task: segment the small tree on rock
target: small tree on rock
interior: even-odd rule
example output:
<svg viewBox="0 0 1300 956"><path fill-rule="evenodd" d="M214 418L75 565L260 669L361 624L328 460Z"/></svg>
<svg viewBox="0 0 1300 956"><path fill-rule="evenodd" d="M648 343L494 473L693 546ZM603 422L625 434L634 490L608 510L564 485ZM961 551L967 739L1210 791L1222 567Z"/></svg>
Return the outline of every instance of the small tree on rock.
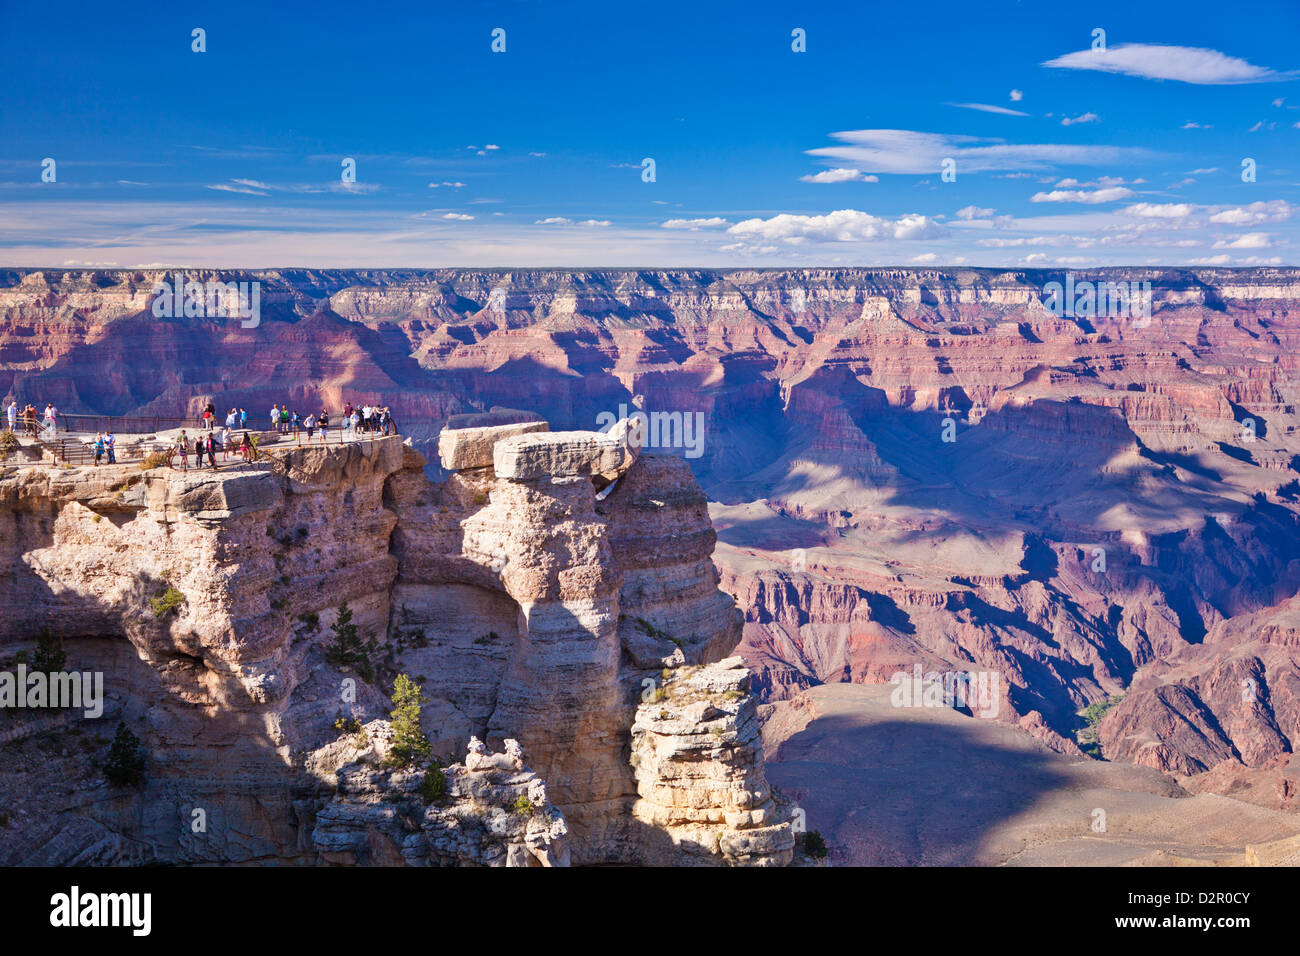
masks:
<svg viewBox="0 0 1300 956"><path fill-rule="evenodd" d="M353 623L353 613L345 600L339 607L336 621L330 626L335 637L325 650L327 661L335 666L352 669L368 683L373 683L375 675L375 668L370 656L378 650L378 643L373 637L366 641L361 640L357 625Z"/></svg>
<svg viewBox="0 0 1300 956"><path fill-rule="evenodd" d="M392 767L404 767L429 759L432 746L420 728L421 701L422 693L420 687L404 673L396 678L392 699L394 706L391 715L393 734L389 758Z"/></svg>

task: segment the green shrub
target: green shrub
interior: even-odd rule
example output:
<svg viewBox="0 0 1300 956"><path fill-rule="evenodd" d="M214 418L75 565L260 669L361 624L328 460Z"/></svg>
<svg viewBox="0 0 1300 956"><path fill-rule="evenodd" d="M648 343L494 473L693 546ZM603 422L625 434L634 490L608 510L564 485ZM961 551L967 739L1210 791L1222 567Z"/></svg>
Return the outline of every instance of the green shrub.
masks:
<svg viewBox="0 0 1300 956"><path fill-rule="evenodd" d="M33 670L38 672L49 673L62 671L66 664L66 654L63 649L61 640L52 636L47 628L42 628L38 640L33 662Z"/></svg>
<svg viewBox="0 0 1300 956"><path fill-rule="evenodd" d="M298 620L305 625L307 630L314 633L319 630L319 615L314 612L310 612L299 615Z"/></svg>
<svg viewBox="0 0 1300 956"><path fill-rule="evenodd" d="M803 839L804 852L810 857L814 859L825 859L828 854L828 848L825 841L818 831L810 830L805 833Z"/></svg>
<svg viewBox="0 0 1300 956"><path fill-rule="evenodd" d="M149 600L155 617L160 619L175 615L185 600L183 593L169 585L163 594Z"/></svg>
<svg viewBox="0 0 1300 956"><path fill-rule="evenodd" d="M130 786L137 785L142 781L145 762L145 754L140 741L123 723L119 722L114 740L110 748L104 768L105 777L113 784L119 786Z"/></svg>
<svg viewBox="0 0 1300 956"><path fill-rule="evenodd" d="M140 469L146 471L166 465L168 458L166 453L159 451L154 451L147 454L141 462Z"/></svg>
<svg viewBox="0 0 1300 956"><path fill-rule="evenodd" d="M431 744L420 728L421 694L420 687L405 674L399 674L395 682L392 700L394 707L391 714L393 737L388 760L390 767L401 768L428 759L431 751Z"/></svg>
<svg viewBox="0 0 1300 956"><path fill-rule="evenodd" d="M368 683L374 683L375 669L371 656L378 650L378 643L373 637L364 642L360 639L358 628L352 621L353 615L346 601L339 606L336 622L330 626L335 638L325 649L326 660L337 667L352 669Z"/></svg>
<svg viewBox="0 0 1300 956"><path fill-rule="evenodd" d="M534 806L526 795L521 794L516 800L511 808L514 812L525 815L533 814Z"/></svg>
<svg viewBox="0 0 1300 956"><path fill-rule="evenodd" d="M447 781L441 763L434 759L426 769L419 791L426 806L444 800L448 793Z"/></svg>

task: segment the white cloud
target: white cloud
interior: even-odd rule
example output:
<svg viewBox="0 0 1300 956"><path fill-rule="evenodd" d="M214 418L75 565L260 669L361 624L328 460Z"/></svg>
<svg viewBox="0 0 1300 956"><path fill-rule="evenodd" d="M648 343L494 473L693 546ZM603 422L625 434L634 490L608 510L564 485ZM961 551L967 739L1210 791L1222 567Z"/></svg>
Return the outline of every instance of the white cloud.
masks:
<svg viewBox="0 0 1300 956"><path fill-rule="evenodd" d="M978 103L948 103L947 105L959 108L1010 116L1027 117L1028 113L1004 107L994 105Z"/></svg>
<svg viewBox="0 0 1300 956"><path fill-rule="evenodd" d="M1023 92L1018 89L1012 89L1009 94L1009 99L1014 102L1020 102L1023 98Z"/></svg>
<svg viewBox="0 0 1300 956"><path fill-rule="evenodd" d="M997 211L993 208L982 208L972 205L970 205L957 210L956 215L958 219L965 220L983 219L993 215Z"/></svg>
<svg viewBox="0 0 1300 956"><path fill-rule="evenodd" d="M597 220L591 219L579 221L572 220L564 217L549 217L534 222L535 225L558 225L592 227L606 227L611 225L611 221L607 220Z"/></svg>
<svg viewBox="0 0 1300 956"><path fill-rule="evenodd" d="M1089 49L1070 53L1042 63L1046 67L1107 72L1158 80L1172 80L1201 85L1224 85L1275 81L1289 78L1291 74L1278 73L1270 69L1253 65L1244 60L1210 49L1157 44L1129 43L1098 49Z"/></svg>
<svg viewBox="0 0 1300 956"><path fill-rule="evenodd" d="M1270 233L1246 233L1230 241L1223 240L1217 241L1213 244L1213 249L1255 249L1270 248L1272 245Z"/></svg>
<svg viewBox="0 0 1300 956"><path fill-rule="evenodd" d="M1191 170L1189 174L1192 175L1206 175L1216 173L1219 171L1219 167L1211 167L1209 168L1199 168Z"/></svg>
<svg viewBox="0 0 1300 956"><path fill-rule="evenodd" d="M710 218L680 219L671 219L661 223L661 228L668 229L685 229L694 231L703 228L716 228L729 225L728 221L720 217L712 217Z"/></svg>
<svg viewBox="0 0 1300 956"><path fill-rule="evenodd" d="M1044 171L1061 164L1114 166L1157 158L1158 154L1144 148L1094 145L1036 144L1010 144L994 139L903 130L874 129L835 132L829 135L843 144L806 151L809 155L839 161L858 169L891 174L924 174L941 172L943 159L955 159L958 174L989 171L1022 170Z"/></svg>
<svg viewBox="0 0 1300 956"><path fill-rule="evenodd" d="M1037 192L1031 198L1031 202L1074 202L1088 204L1099 204L1130 198L1136 195L1132 190L1125 187L1110 187L1091 191L1074 189L1056 190L1049 192Z"/></svg>
<svg viewBox="0 0 1300 956"><path fill-rule="evenodd" d="M499 145L493 144L485 144L485 149L490 151L493 150L498 150L500 149Z"/></svg>
<svg viewBox="0 0 1300 956"><path fill-rule="evenodd" d="M1260 201L1244 206L1218 208L1210 217L1210 222L1228 225L1252 225L1267 222L1280 222L1288 220L1296 208L1284 200L1272 200L1270 201Z"/></svg>
<svg viewBox="0 0 1300 956"><path fill-rule="evenodd" d="M1061 125L1066 126L1099 122L1101 117L1092 112L1087 112L1075 118L1065 117L1061 118Z"/></svg>
<svg viewBox="0 0 1300 956"><path fill-rule="evenodd" d="M456 213L446 213L441 218L445 220L464 221L472 221L475 217L471 215Z"/></svg>
<svg viewBox="0 0 1300 956"><path fill-rule="evenodd" d="M833 168L821 172L800 177L800 181L812 183L835 183L855 181L872 182L879 182L878 177L871 175L865 175L859 170L847 168Z"/></svg>
<svg viewBox="0 0 1300 956"><path fill-rule="evenodd" d="M1189 121L1184 123L1181 129L1212 129L1212 125L1203 125L1199 123Z"/></svg>
<svg viewBox="0 0 1300 956"><path fill-rule="evenodd" d="M774 241L799 242L810 239L817 241L865 241L885 239L927 239L941 237L946 231L930 217L918 214L908 214L895 219L877 217L858 210L844 209L816 216L780 214L767 219L754 218L737 223L728 229L729 234L752 241Z"/></svg>
<svg viewBox="0 0 1300 956"><path fill-rule="evenodd" d="M930 264L936 262L938 259L938 255L934 253L925 253L913 257L910 261L916 264Z"/></svg>
<svg viewBox="0 0 1300 956"><path fill-rule="evenodd" d="M240 185L222 184L212 184L205 187L212 190L266 197L270 194L257 188L252 188Z"/></svg>
<svg viewBox="0 0 1300 956"><path fill-rule="evenodd" d="M1128 215L1148 219L1171 220L1184 219L1190 216L1195 210L1194 204L1182 203L1172 203L1160 204L1143 202L1128 206L1122 212Z"/></svg>
<svg viewBox="0 0 1300 956"><path fill-rule="evenodd" d="M430 182L428 185L429 188L439 188L443 187L458 188L462 188L466 186L466 183L455 181L445 181L438 183Z"/></svg>

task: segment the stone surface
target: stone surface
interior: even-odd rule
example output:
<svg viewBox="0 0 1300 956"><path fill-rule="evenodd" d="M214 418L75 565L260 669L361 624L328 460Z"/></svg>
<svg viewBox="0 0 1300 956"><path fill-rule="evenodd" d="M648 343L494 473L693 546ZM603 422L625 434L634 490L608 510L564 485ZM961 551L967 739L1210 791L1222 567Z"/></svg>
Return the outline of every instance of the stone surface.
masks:
<svg viewBox="0 0 1300 956"><path fill-rule="evenodd" d="M789 802L773 791L765 775L761 736L754 700L747 692L749 674L740 657L701 666L682 666L665 672L656 686L646 688L632 728L632 756L639 796L633 811L638 820L667 834L668 841L651 842L645 851L646 861L658 864L724 861L732 865L779 866L792 862L795 840Z"/></svg>
<svg viewBox="0 0 1300 956"><path fill-rule="evenodd" d="M452 471L493 466L493 448L500 439L531 433L546 432L549 427L545 421L488 425L483 427L446 428L439 434L438 445L439 458L443 468Z"/></svg>
<svg viewBox="0 0 1300 956"><path fill-rule="evenodd" d="M545 477L556 477L610 475L621 473L634 461L639 448L629 439L633 429L625 422L618 425L608 433L588 432L557 432L505 438L496 442L493 451L493 465L497 477L518 481L530 481Z"/></svg>

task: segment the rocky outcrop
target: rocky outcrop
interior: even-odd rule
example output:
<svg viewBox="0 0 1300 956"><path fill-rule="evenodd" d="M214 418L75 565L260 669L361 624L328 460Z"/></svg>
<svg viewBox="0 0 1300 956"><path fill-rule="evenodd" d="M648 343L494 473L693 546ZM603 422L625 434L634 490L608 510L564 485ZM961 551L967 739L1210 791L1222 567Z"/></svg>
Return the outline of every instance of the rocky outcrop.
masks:
<svg viewBox="0 0 1300 956"><path fill-rule="evenodd" d="M0 799L26 805L58 779L69 781L58 812L69 826L102 829L102 856L168 862L315 860L337 864L538 864L664 861L665 831L636 818L637 782L628 756L640 682L671 652L695 665L720 658L739 640L739 615L717 586L706 500L681 460L641 458L618 432L569 434L558 474L497 475L484 461L483 438L448 439L449 460L474 464L438 482L425 477L426 460L395 436L325 445L267 446L260 462L186 473L128 465L75 468L23 465L0 471L0 530L9 603L0 604L0 653L32 652L37 640L61 639L75 665L109 673L107 718L132 727L150 755L142 789L114 787L98 771L109 741L96 725L84 764L72 774L39 756L47 742L84 729L34 719L0 730L32 756L0 784ZM386 766L388 687L404 673L422 689L421 726L444 769L445 787L429 784L429 769ZM725 845L690 859L726 865L770 853ZM0 830L0 855L22 863L21 833ZM453 762L471 737L507 751L493 756L474 745L463 762ZM45 839L46 854L76 842L72 831ZM752 740L737 735L734 762L743 766ZM193 814L205 826L184 831Z"/></svg>
<svg viewBox="0 0 1300 956"><path fill-rule="evenodd" d="M322 862L336 865L476 866L535 867L568 866L567 827L560 811L548 801L544 782L525 766L517 742L508 739L505 753L489 754L476 737L472 739L464 762L445 768L437 765L404 773L384 766L393 730L388 722L376 720L341 742L309 757L313 771L330 774L337 789L334 798L318 812L310 839ZM330 772L327 768L341 759L349 761ZM427 779L434 774L444 778L438 785Z"/></svg>
<svg viewBox="0 0 1300 956"><path fill-rule="evenodd" d="M639 798L632 809L637 819L666 834L672 843L646 850L649 860L662 864L696 860L709 863L719 858L737 866L782 866L792 861L795 838L789 804L774 793L765 776L760 728L753 698L747 693L748 672L739 658L731 658L701 667L680 666L666 670L658 687L647 686L632 728L632 763L635 768Z"/></svg>

